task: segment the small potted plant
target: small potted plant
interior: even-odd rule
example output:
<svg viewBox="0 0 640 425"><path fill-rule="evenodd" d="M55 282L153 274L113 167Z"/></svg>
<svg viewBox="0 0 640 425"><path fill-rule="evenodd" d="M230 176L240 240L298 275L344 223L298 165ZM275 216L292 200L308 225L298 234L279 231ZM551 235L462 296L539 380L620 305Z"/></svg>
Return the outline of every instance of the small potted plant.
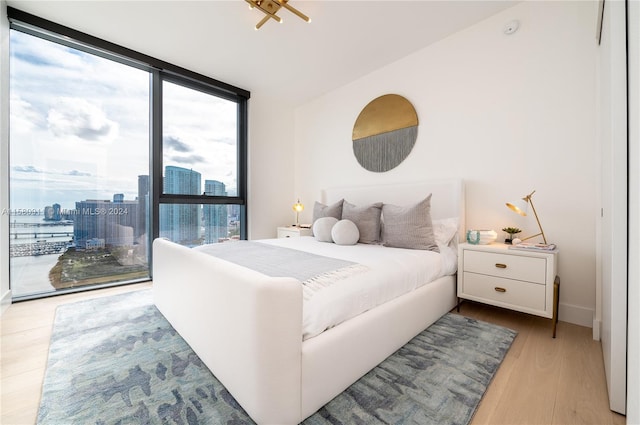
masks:
<svg viewBox="0 0 640 425"><path fill-rule="evenodd" d="M513 240L515 235L521 232L521 229L514 227L506 227L501 230L505 232L510 236L505 240L506 245L507 244L511 244Z"/></svg>

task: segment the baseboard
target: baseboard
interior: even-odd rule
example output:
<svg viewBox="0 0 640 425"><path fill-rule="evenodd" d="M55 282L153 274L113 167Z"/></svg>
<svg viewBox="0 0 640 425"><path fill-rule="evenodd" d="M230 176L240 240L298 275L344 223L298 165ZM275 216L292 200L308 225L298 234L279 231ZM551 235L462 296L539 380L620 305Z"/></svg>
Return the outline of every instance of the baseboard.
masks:
<svg viewBox="0 0 640 425"><path fill-rule="evenodd" d="M0 316L4 313L11 304L12 297L11 294L11 290L7 290L0 300Z"/></svg>
<svg viewBox="0 0 640 425"><path fill-rule="evenodd" d="M593 333L593 340L598 341L600 341L601 335L601 330L602 322L594 317L593 320L592 335Z"/></svg>
<svg viewBox="0 0 640 425"><path fill-rule="evenodd" d="M595 313L594 309L563 303L559 303L559 320L565 322L591 328L594 326L594 315Z"/></svg>

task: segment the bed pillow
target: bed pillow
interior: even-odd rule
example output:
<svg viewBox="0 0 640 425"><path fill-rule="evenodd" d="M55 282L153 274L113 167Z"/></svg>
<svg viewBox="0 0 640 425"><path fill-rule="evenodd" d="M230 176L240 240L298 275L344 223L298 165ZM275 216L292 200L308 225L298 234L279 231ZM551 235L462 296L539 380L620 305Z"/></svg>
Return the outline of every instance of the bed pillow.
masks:
<svg viewBox="0 0 640 425"><path fill-rule="evenodd" d="M343 204L342 214L342 218L354 222L358 229L359 233L358 243L371 244L380 242L381 222L382 203L378 203L362 206L357 206L348 202L345 200Z"/></svg>
<svg viewBox="0 0 640 425"><path fill-rule="evenodd" d="M357 244L360 236L358 229L354 222L344 219L339 221L335 224L331 230L331 235L333 242L339 245L353 245Z"/></svg>
<svg viewBox="0 0 640 425"><path fill-rule="evenodd" d="M439 252L438 246L435 240L430 212L430 206L431 194L415 205L406 207L387 204L383 204L382 211L384 222L384 226L382 230L382 238L385 246L402 248L428 250L432 251Z"/></svg>
<svg viewBox="0 0 640 425"><path fill-rule="evenodd" d="M452 217L450 218L432 220L434 236L435 241L438 245L447 246L458 232L459 219L456 217Z"/></svg>
<svg viewBox="0 0 640 425"><path fill-rule="evenodd" d="M314 205L313 214L313 224L318 218L329 217L333 217L338 220L342 219L343 201L342 199L329 206L316 201Z"/></svg>
<svg viewBox="0 0 640 425"><path fill-rule="evenodd" d="M334 217L321 217L314 222L312 231L315 239L321 242L333 242L332 235L332 229L339 220Z"/></svg>

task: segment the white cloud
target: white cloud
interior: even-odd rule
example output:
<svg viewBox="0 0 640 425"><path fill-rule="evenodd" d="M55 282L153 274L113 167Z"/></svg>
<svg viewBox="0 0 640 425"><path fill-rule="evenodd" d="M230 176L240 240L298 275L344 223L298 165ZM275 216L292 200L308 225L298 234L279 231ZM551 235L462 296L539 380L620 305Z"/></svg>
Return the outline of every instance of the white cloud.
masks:
<svg viewBox="0 0 640 425"><path fill-rule="evenodd" d="M82 140L95 141L113 141L118 135L118 124L108 118L104 111L99 107L82 98L63 97L58 100L53 108L48 111L47 119L49 128L56 137L63 138L74 136Z"/></svg>
<svg viewBox="0 0 640 425"><path fill-rule="evenodd" d="M149 74L144 71L11 30L11 87L11 164L27 164L34 168L12 169L12 198L32 190L48 199L36 202L50 204L63 194L69 202L98 196L108 198L113 193L125 193L128 199L136 196L138 175L149 174ZM227 184L227 190L235 190L237 163L237 104L197 91L166 82L164 93L168 100L164 108L165 149L164 165L170 165L169 158L174 157L179 166L189 166L202 174L202 180L218 180ZM27 185L26 178L42 177L40 190L31 182ZM73 166L63 161L78 161Z"/></svg>
<svg viewBox="0 0 640 425"><path fill-rule="evenodd" d="M37 124L40 119L39 115L30 103L22 98L18 95L12 94L10 99L11 105L10 111L11 129L12 132L21 133L27 133L33 130L37 125Z"/></svg>

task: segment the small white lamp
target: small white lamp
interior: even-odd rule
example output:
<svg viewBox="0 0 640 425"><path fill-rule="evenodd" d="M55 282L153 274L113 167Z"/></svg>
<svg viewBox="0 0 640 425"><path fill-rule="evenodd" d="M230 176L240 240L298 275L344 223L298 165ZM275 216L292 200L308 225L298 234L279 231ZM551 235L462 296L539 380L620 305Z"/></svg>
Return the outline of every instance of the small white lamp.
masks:
<svg viewBox="0 0 640 425"><path fill-rule="evenodd" d="M293 205L293 209L296 213L296 222L295 226L298 227L300 227L299 220L299 213L303 211L304 209L304 205L301 203L300 202L299 198L296 203Z"/></svg>
<svg viewBox="0 0 640 425"><path fill-rule="evenodd" d="M527 237L522 239L522 241L527 240L533 238L537 236L542 236L544 243L547 244L546 238L538 217L538 216L532 201L532 196L535 192L535 190L523 198L513 203L506 202L506 206L508 207L513 211L521 215L522 216L526 216L527 214L528 205L530 204L540 230L540 233Z"/></svg>

